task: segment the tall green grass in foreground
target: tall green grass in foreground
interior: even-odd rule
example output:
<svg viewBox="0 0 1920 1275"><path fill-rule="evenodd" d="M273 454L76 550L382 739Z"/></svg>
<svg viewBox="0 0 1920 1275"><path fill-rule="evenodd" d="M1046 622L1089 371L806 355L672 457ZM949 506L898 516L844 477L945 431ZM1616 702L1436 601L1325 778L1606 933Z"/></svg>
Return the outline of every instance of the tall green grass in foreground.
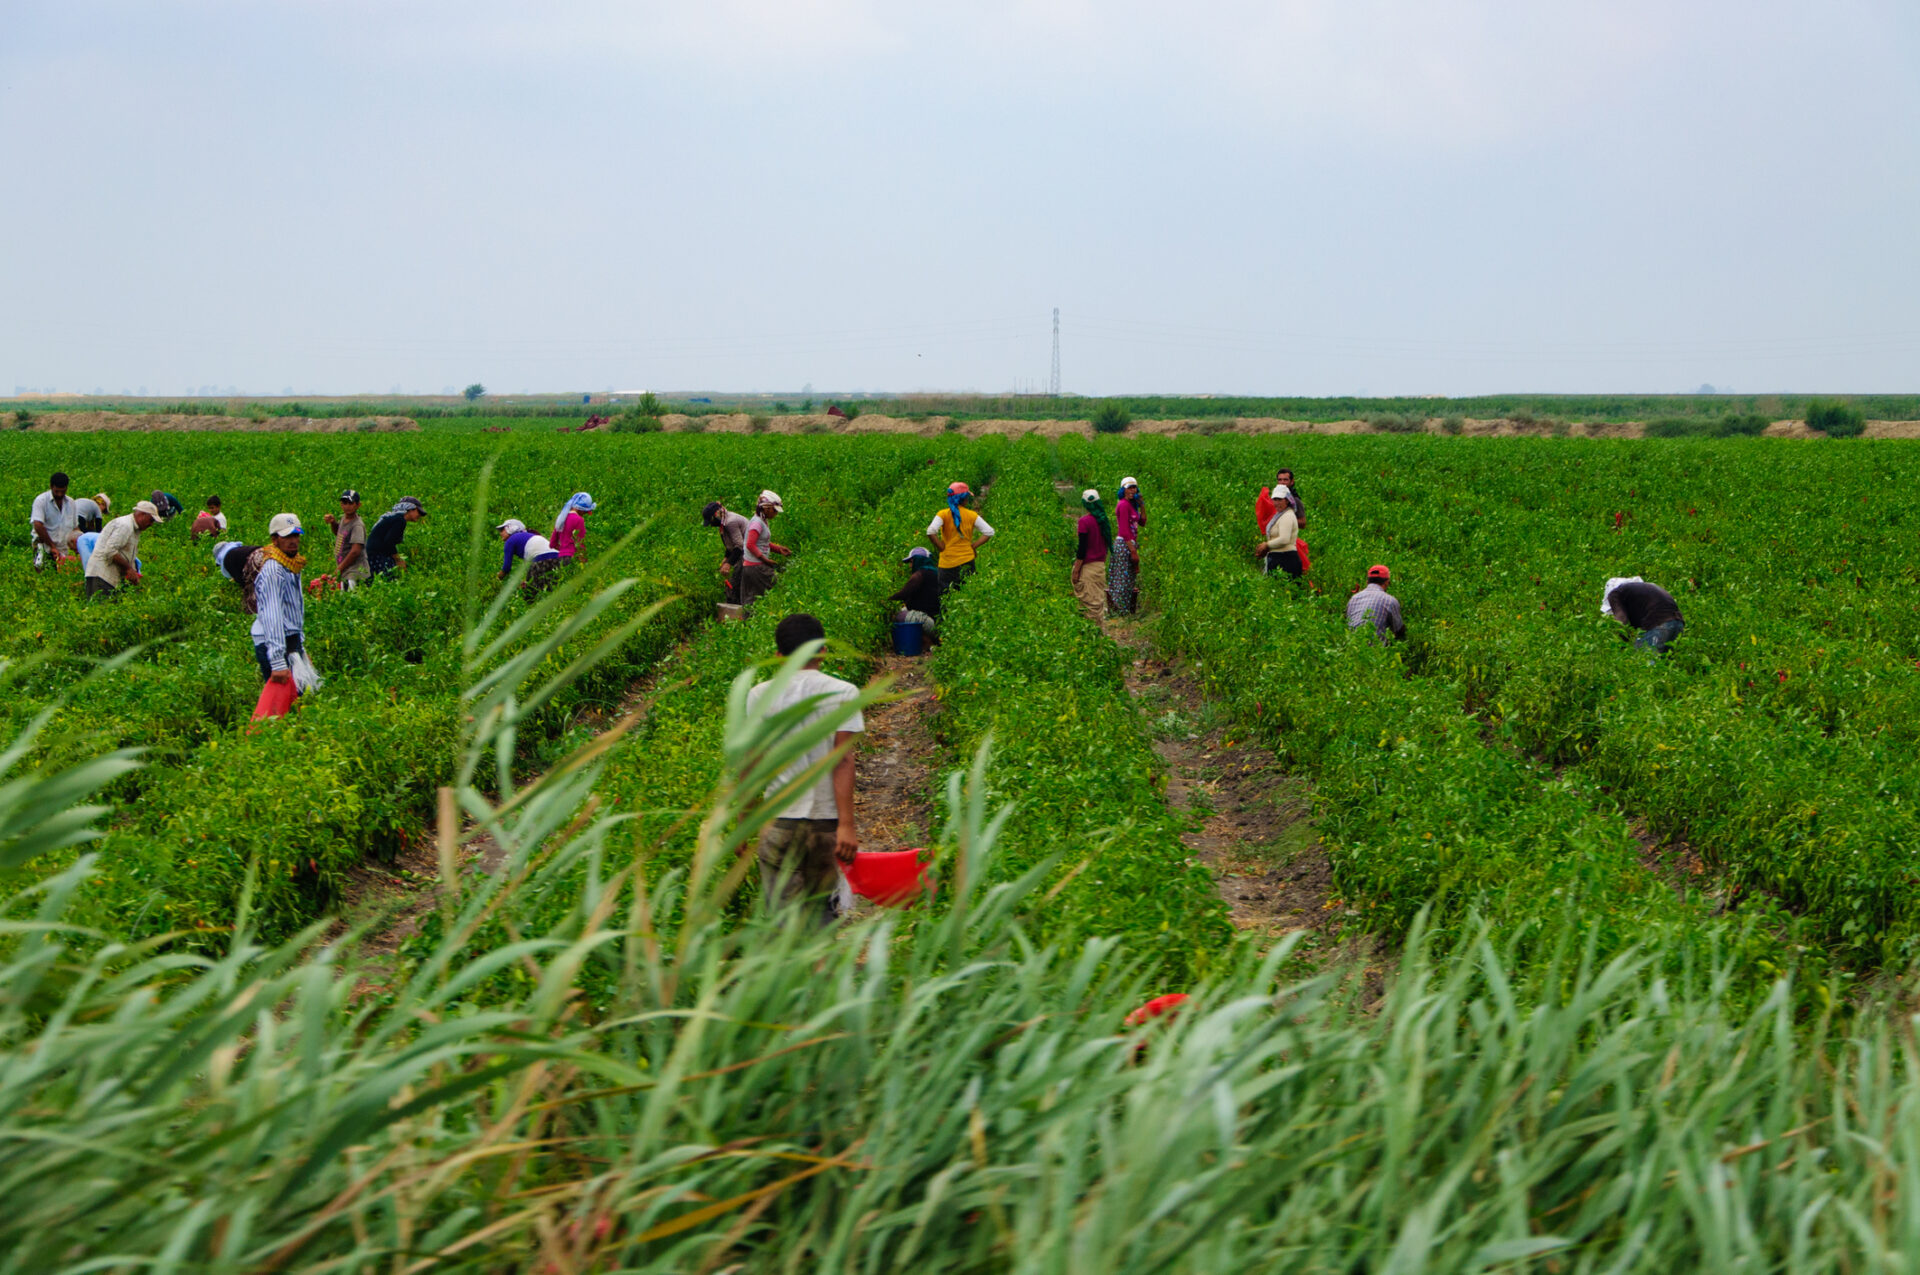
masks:
<svg viewBox="0 0 1920 1275"><path fill-rule="evenodd" d="M589 804L605 740L518 789L507 765L516 724L556 686L523 684L561 644L498 642L499 608L471 620L462 783L442 796L442 852L451 862L462 835L497 837L508 864L442 901L442 940L417 968L369 969L317 929L272 948L239 929L220 958L109 944L64 928L67 905L93 861L7 894L0 922L0 1272L523 1271L1346 1271L1901 1270L1920 1253L1920 1056L1907 1021L1869 1021L1845 1037L1793 1021L1786 987L1739 1020L1723 1015L1715 970L1668 982L1631 954L1598 966L1573 943L1520 981L1493 935L1436 964L1415 936L1378 1004L1336 973L1290 980L1286 950L1241 953L1174 1020L1130 1031L1121 1019L1160 984L1107 942L1040 950L1024 938L1023 914L1048 906L1028 878L983 888L1007 812L991 810L988 750L948 781L942 904L821 935L723 916L765 808L752 795L825 729L746 714L744 676L728 702L724 767L690 868L657 876L624 820ZM0 873L85 836L94 812L76 804L131 761L117 756L57 775L16 775L25 741L0 757ZM559 893L572 911L495 951L475 950L469 935ZM573 989L589 962L613 975L612 1003L588 1007ZM652 924L678 899L688 920L671 934Z"/></svg>

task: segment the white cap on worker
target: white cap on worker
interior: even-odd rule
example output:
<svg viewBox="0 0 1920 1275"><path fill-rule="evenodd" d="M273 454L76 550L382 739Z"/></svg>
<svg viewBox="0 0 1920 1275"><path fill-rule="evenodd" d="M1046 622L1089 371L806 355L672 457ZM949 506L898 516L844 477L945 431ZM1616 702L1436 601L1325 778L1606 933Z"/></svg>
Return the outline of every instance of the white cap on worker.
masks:
<svg viewBox="0 0 1920 1275"><path fill-rule="evenodd" d="M1100 493L1095 488L1089 488L1082 491L1082 501L1097 501L1100 497Z"/></svg>
<svg viewBox="0 0 1920 1275"><path fill-rule="evenodd" d="M157 521L160 517L158 507L151 501L144 500L136 503L133 509L134 513L144 513Z"/></svg>
<svg viewBox="0 0 1920 1275"><path fill-rule="evenodd" d="M517 533L526 530L525 523L517 519L509 519L496 526L496 531L508 533Z"/></svg>
<svg viewBox="0 0 1920 1275"><path fill-rule="evenodd" d="M298 517L291 513L283 512L274 516L270 521L268 530L271 536L291 536L304 534Z"/></svg>
<svg viewBox="0 0 1920 1275"><path fill-rule="evenodd" d="M1137 480L1132 477L1124 477L1121 481L1120 485L1123 490L1129 488L1134 488L1138 486Z"/></svg>
<svg viewBox="0 0 1920 1275"><path fill-rule="evenodd" d="M1283 484L1276 484L1271 490L1270 494L1271 498L1277 502L1287 500L1291 494L1289 488Z"/></svg>
<svg viewBox="0 0 1920 1275"><path fill-rule="evenodd" d="M761 491L757 499L757 505L770 505L778 509L783 509L783 503L778 494L769 489Z"/></svg>

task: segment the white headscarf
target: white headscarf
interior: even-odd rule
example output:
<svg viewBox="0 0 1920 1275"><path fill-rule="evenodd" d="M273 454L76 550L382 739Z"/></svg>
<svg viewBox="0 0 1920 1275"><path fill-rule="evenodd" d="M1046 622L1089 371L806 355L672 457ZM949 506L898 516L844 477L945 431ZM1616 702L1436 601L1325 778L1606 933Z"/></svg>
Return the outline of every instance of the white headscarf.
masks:
<svg viewBox="0 0 1920 1275"><path fill-rule="evenodd" d="M1635 583L1644 583L1643 578L1638 576L1609 578L1604 587L1600 610L1603 617L1611 615L1611 608L1608 601L1613 591L1624 584Z"/></svg>

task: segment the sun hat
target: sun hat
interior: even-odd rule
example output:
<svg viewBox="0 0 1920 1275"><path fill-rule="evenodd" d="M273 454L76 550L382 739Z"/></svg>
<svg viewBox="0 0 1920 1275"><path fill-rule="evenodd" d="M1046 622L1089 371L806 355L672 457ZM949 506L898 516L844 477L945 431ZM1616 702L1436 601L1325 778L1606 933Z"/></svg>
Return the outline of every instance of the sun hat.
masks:
<svg viewBox="0 0 1920 1275"><path fill-rule="evenodd" d="M765 489L760 492L756 502L756 506L770 505L779 510L783 510L783 503L778 494L769 489Z"/></svg>
<svg viewBox="0 0 1920 1275"><path fill-rule="evenodd" d="M297 516L291 513L284 512L273 516L269 524L269 534L273 536L282 536L303 535L304 533Z"/></svg>
<svg viewBox="0 0 1920 1275"><path fill-rule="evenodd" d="M1377 564L1370 567L1366 573L1369 580L1389 581L1391 577L1389 568L1385 565Z"/></svg>
<svg viewBox="0 0 1920 1275"><path fill-rule="evenodd" d="M508 519L497 525L495 530L500 532L515 533L526 530L524 522L518 519Z"/></svg>
<svg viewBox="0 0 1920 1275"><path fill-rule="evenodd" d="M923 559L931 558L931 553L926 547L916 546L909 551L901 561L906 562L912 562Z"/></svg>
<svg viewBox="0 0 1920 1275"><path fill-rule="evenodd" d="M158 509L153 502L144 500L137 503L133 509L133 513L144 513L157 521L161 516Z"/></svg>
<svg viewBox="0 0 1920 1275"><path fill-rule="evenodd" d="M357 505L361 503L361 495L357 490L349 488L341 492L338 498L339 503L349 503Z"/></svg>

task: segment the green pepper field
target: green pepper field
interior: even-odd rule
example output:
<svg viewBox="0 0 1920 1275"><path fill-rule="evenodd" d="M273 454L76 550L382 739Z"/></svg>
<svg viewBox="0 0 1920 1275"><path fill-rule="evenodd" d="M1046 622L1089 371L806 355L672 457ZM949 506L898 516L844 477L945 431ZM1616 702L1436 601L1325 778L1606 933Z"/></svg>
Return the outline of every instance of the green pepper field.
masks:
<svg viewBox="0 0 1920 1275"><path fill-rule="evenodd" d="M435 435L73 435L11 439L6 466L20 511L60 468L77 494L177 492L189 513L142 534L143 583L86 603L77 571L35 573L22 515L0 560L8 738L52 711L23 764L41 774L123 747L145 760L103 790L102 839L37 859L102 987L132 951L161 954L234 988L236 928L262 951L314 941L357 867L428 843L463 739L462 634L495 586L499 545L471 531L516 516L538 530L576 489L597 499L581 556L634 585L540 668L543 679L647 606L660 611L519 727L510 771L530 779L590 741L639 693L646 711L591 772L607 844L455 934L447 910L424 917L397 969L476 961L448 1013L482 1041L407 1071L409 1089L367 1099L273 1188L215 1119L201 1166L275 1244L345 1269L1243 1270L1897 1269L1920 1248L1920 1054L1866 1009L1920 962L1920 444L1898 441L1462 439L1439 436ZM997 530L974 577L947 598L929 674L942 842L992 843L985 882L957 884L864 949L795 947L784 973L754 965L723 937L752 927L754 885L702 912L700 845L727 757L728 691L791 611L823 618L832 673L864 683L885 649L901 561L957 479ZM1339 969L1235 930L1211 875L1192 858L1124 670L1135 656L1079 613L1068 581L1079 488L1112 494L1124 474L1141 482L1140 633L1303 781L1340 904L1398 963L1397 985L1376 1005L1335 994ZM186 533L203 497L221 495L234 538L257 544L277 511L304 519L310 576L331 566L323 516L346 486L363 492L368 523L405 494L424 502L397 577L307 601L307 647L326 682L290 718L247 729L260 684L239 592ZM746 622L718 623L720 545L699 512L713 498L744 511L762 487L781 494L791 565ZM194 1269L248 1270L280 1248L217 1240L184 1185L168 1196L165 1237L128 1213L122 1253L200 1254ZM1313 566L1299 582L1258 572L1253 496L1282 466L1295 471ZM380 1043L457 1030L381 1026L410 1003L387 978L309 1011L374 1076ZM1687 628L1668 656L1651 661L1599 607L1606 578L1643 575L1678 599ZM1119 1011L1152 993L1190 989L1204 1005L1164 1046L1113 1056ZM1373 562L1389 564L1410 639L1386 648L1344 628L1343 605ZM471 1142L507 1159L357 1195L381 1145L452 1166ZM196 1120L230 1098L180 1070L139 1097ZM985 782L1006 823L981 833L955 779L990 744ZM83 1092L6 1085L0 1094L37 1112L84 1108ZM12 1031L88 1020L20 1005ZM31 1169L0 1133L0 1186ZM1681 844L1700 871L1678 878L1656 851ZM322 1065L284 1041L286 1076ZM279 1066L262 1019L255 1067Z"/></svg>

